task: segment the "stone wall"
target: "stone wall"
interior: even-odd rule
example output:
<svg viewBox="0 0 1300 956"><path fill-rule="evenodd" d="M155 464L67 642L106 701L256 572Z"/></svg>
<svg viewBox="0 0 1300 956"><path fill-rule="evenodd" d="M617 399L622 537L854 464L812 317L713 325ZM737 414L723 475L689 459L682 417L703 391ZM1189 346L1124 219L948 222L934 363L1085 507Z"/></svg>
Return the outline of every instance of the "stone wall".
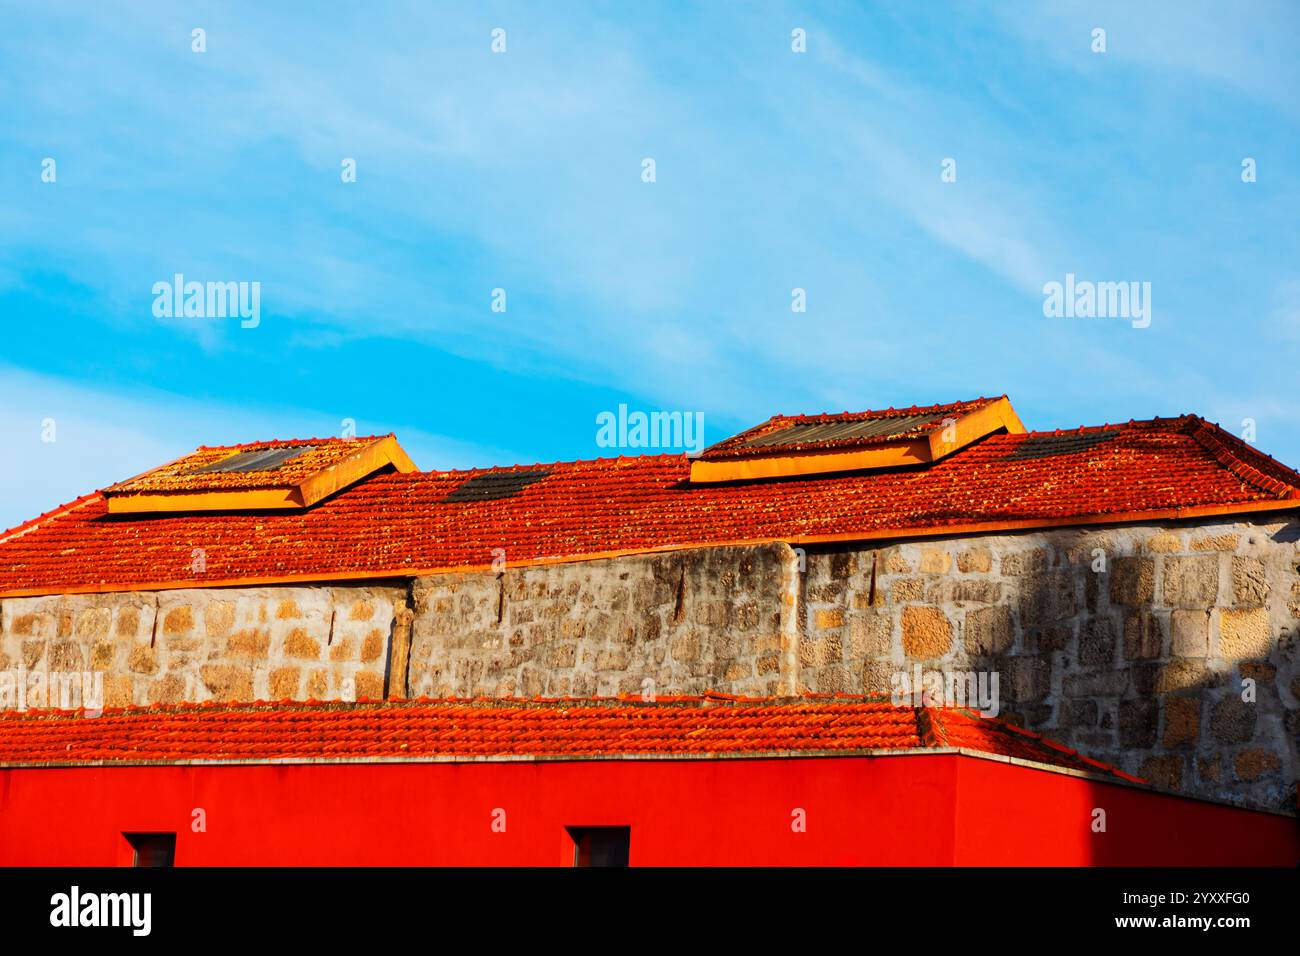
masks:
<svg viewBox="0 0 1300 956"><path fill-rule="evenodd" d="M413 589L415 607L408 687L413 696L573 696L692 693L715 689L748 696L786 693L797 636L793 634L793 607L782 601L794 581L793 551L782 544L755 547L721 548L509 570L499 574L452 574L420 579Z"/></svg>
<svg viewBox="0 0 1300 956"><path fill-rule="evenodd" d="M406 589L367 587L287 587L247 589L196 589L114 594L13 598L0 601L0 673L21 674L33 691L42 686L35 678L77 672L102 674L103 706L189 701L309 698L382 697L394 607L405 602Z"/></svg>
<svg viewBox="0 0 1300 956"><path fill-rule="evenodd" d="M809 554L802 602L799 687L816 692L891 692L895 676L916 667L943 672L998 672L1002 716L1168 788L1295 811L1300 737L1300 574L1299 523L1229 523L1062 531L901 544L889 548Z"/></svg>
<svg viewBox="0 0 1300 956"><path fill-rule="evenodd" d="M943 674L998 674L1000 716L1172 789L1294 811L1300 730L1300 669L1296 663L1300 611L1300 523L1216 523L1041 532L796 552L783 545L666 554L474 575L446 575L416 582L409 686L412 693L433 696L669 694L714 690L747 696L811 691L890 694L916 666Z"/></svg>
<svg viewBox="0 0 1300 956"><path fill-rule="evenodd" d="M782 544L712 549L417 579L407 587L280 587L8 599L0 601L0 671L103 672L106 704L297 697L672 695L714 690L742 695L891 692L916 666L943 674L998 674L1000 716L1173 789L1294 811L1300 740L1300 522L1218 522L1023 533L801 551Z"/></svg>

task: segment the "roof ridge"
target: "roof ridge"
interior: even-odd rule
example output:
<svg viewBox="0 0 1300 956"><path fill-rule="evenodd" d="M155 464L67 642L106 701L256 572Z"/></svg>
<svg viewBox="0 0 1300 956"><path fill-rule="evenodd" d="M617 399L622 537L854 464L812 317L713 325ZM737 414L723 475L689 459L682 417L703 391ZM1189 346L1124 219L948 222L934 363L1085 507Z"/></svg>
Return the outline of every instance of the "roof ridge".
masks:
<svg viewBox="0 0 1300 956"><path fill-rule="evenodd" d="M1083 425L1062 427L1051 429L1035 430L1031 429L1019 435L993 435L988 437L1002 440L1041 437L1066 437L1072 435L1093 433L1110 430L1121 430L1135 427L1156 426L1175 431L1185 428L1188 420L1198 418L1192 414L1173 417L1154 416L1144 419L1131 419L1125 422L1104 423L1096 425Z"/></svg>
<svg viewBox="0 0 1300 956"><path fill-rule="evenodd" d="M854 411L829 412L774 416L762 424L773 421L804 422L835 420L843 420L864 417L878 418L903 417L925 414L936 414L945 411L997 401L1000 397L990 397L980 396L976 398L926 405L914 405L906 407L891 407L884 409L870 409Z"/></svg>
<svg viewBox="0 0 1300 956"><path fill-rule="evenodd" d="M1030 430L1018 435L1001 435L995 434L987 437L1002 439L1018 439L1038 437L1059 437L1126 428L1140 422L1129 422L1127 423L1107 423L1099 425L1087 426L1082 425L1078 426L1052 429L1036 430Z"/></svg>
<svg viewBox="0 0 1300 956"><path fill-rule="evenodd" d="M390 437L396 437L394 432L351 437L333 436L302 438L275 438L224 445L199 445L193 451L213 451L247 449L263 446L277 446L291 447L301 445L330 443L334 444L347 443L361 443L378 441Z"/></svg>
<svg viewBox="0 0 1300 956"><path fill-rule="evenodd" d="M1261 452L1217 424L1194 415L1188 415L1187 432L1230 472L1259 489L1280 499L1300 498L1300 474ZM1295 477L1295 483L1288 484L1271 477L1244 459L1242 453L1250 457L1265 458L1269 464Z"/></svg>

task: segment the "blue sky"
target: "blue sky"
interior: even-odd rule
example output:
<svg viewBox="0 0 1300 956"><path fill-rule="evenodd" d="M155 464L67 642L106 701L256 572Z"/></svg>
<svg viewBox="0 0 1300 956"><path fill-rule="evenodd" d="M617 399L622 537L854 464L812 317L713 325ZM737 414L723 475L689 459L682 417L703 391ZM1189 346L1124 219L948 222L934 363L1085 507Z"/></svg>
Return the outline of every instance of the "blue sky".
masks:
<svg viewBox="0 0 1300 956"><path fill-rule="evenodd" d="M12 455L0 471L0 528L205 444L336 434L347 417L364 433L395 431L421 467L433 469L598 456L595 416L617 408L703 411L711 442L772 415L946 401L1007 392L1031 429L1198 412L1236 431L1252 417L1261 449L1300 466L1296 372L1300 346L1300 6L1283 3L950 3L144 4L4 4L0 46L0 446ZM1152 326L1141 330L1120 319L1044 318L1042 286L1071 272L1090 280L1151 282ZM154 317L152 286L180 271L189 279L261 283L261 322ZM790 311L794 287L807 289L807 312ZM792 29L806 30L807 53L791 52ZM506 30L506 53L491 52L491 30ZM507 312L491 311L492 289L506 289ZM206 30L207 52L191 52L193 28ZM341 161L356 160L357 182L341 182ZM1257 182L1241 182L1244 157L1256 160ZM1106 29L1106 53L1092 52L1093 28ZM944 159L956 160L957 181L940 181ZM56 160L56 182L41 181L44 158ZM656 182L641 181L645 157L656 160ZM42 442L42 421L53 418L57 440Z"/></svg>

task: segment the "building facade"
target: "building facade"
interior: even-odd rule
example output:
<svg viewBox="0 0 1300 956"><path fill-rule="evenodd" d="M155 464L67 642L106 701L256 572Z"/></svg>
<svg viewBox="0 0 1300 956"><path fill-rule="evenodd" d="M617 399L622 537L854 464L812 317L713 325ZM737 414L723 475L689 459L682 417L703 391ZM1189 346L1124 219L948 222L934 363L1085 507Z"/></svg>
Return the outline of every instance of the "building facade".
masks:
<svg viewBox="0 0 1300 956"><path fill-rule="evenodd" d="M312 440L205 449L0 534L0 668L6 707L78 704L163 707L201 701L657 697L714 693L770 698L815 694L883 695L910 703L942 687L997 690L990 712L1170 791L1294 814L1300 761L1300 475L1194 415L1053 433L1026 432L1005 398L853 415L780 417L711 448L699 459L651 456L460 472L418 472L393 439Z"/></svg>

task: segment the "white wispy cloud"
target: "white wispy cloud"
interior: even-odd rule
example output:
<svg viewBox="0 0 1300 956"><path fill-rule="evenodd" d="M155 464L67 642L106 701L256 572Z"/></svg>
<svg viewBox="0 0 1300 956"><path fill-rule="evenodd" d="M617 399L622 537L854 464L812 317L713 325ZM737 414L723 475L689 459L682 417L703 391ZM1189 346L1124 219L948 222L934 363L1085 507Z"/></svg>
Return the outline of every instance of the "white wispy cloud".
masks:
<svg viewBox="0 0 1300 956"><path fill-rule="evenodd" d="M711 8L678 17L617 22L615 10L578 19L523 5L480 10L415 3L310 17L273 7L208 6L181 13L161 3L55 12L43 35L0 47L14 66L0 91L41 108L24 134L33 149L67 153L60 191L0 219L6 242L23 250L11 271L37 262L78 276L116 307L106 321L147 325L150 284L179 270L195 277L261 280L268 319L302 323L291 344L340 350L361 336L418 342L504 369L581 380L727 419L1003 390L1091 411L1099 390L1138 409L1202 393L1196 369L1149 370L1175 334L1194 334L1201 289L1159 287L1156 328L1146 340L1118 340L1041 320L1040 286L1068 271L1117 278L1143 277L1202 253L1198 234L1176 218L1156 243L1122 207L1168 187L1109 155L1155 113L1130 114L1106 96L1086 40L1093 24L1110 29L1110 66L1183 121L1195 113L1165 78L1190 74L1272 104L1293 74L1267 24L1291 16L1276 7L1233 26L1231 8L1207 7L1208 29L1170 4L1151 14L1117 6L1067 5L1050 14L1033 4L942 13L929 44L969 56L946 78L870 55L849 7L809 19L810 54L796 58L786 47L791 12L757 3L742 18ZM997 71L1004 59L1027 64L1048 96ZM500 16L510 29L510 53L492 57L487 32ZM198 16L209 30L209 53L190 55L187 37ZM339 159L357 158L359 183L338 185ZM489 291L507 288L509 313L488 312ZM940 160L957 158L959 183L939 183ZM685 36L712 37L707 55L680 49ZM790 289L807 289L809 313L791 314ZM658 183L639 182L641 159L657 159ZM205 344L215 355L225 346L208 328ZM1216 249L1216 267L1227 269L1234 253Z"/></svg>
<svg viewBox="0 0 1300 956"><path fill-rule="evenodd" d="M1128 71L1188 77L1236 91L1293 117L1300 116L1300 103L1293 94L1300 75L1300 59L1296 55L1296 37L1300 32L1300 8L1287 0L1257 0L1245 5L1227 0L1182 0L1176 3L1132 3L1125 0L1058 0L1052 3L998 2L983 4L989 15L1056 63L1077 71L1099 71L1114 65ZM1107 46L1104 58L1091 52L1091 31L1097 27L1106 30ZM1169 93L1185 97L1186 87L1172 86Z"/></svg>

